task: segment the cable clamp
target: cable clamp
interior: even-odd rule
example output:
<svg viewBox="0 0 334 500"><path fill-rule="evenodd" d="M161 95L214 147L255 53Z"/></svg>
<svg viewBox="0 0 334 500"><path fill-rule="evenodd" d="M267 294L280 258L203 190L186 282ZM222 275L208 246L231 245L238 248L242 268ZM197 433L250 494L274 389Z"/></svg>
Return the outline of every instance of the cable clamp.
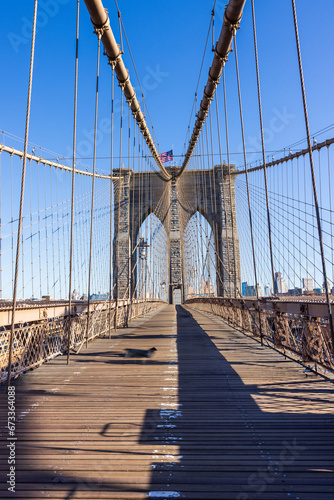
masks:
<svg viewBox="0 0 334 500"><path fill-rule="evenodd" d="M226 16L226 12L225 12L223 17L223 21L226 26L227 24L228 29L235 35L237 30L240 29L240 18L236 23L232 23Z"/></svg>
<svg viewBox="0 0 334 500"><path fill-rule="evenodd" d="M217 48L218 42L217 42L214 50L214 54L219 58L223 66L224 65L225 65L228 60L228 56L231 51L232 53L232 48L230 48L228 49L226 54L225 55L221 55L217 50Z"/></svg>
<svg viewBox="0 0 334 500"><path fill-rule="evenodd" d="M213 95L211 96L208 95L205 91L204 89L204 94L208 101L211 102L213 99Z"/></svg>
<svg viewBox="0 0 334 500"><path fill-rule="evenodd" d="M115 69L115 68L117 64L121 59L122 54L124 54L124 52L123 51L119 51L119 52L115 58L113 59L111 59L108 55L108 64L113 68L111 69Z"/></svg>
<svg viewBox="0 0 334 500"><path fill-rule="evenodd" d="M133 100L133 98L134 100L136 96L135 92L133 95L128 98L126 98L127 103L130 105L131 105L131 104Z"/></svg>
<svg viewBox="0 0 334 500"><path fill-rule="evenodd" d="M91 22L92 22L94 28L94 32L98 37L100 39L106 31L110 29L110 24L108 14L108 12L106 8L105 10L107 17L106 21L102 24L100 25L96 25L91 18Z"/></svg>
<svg viewBox="0 0 334 500"><path fill-rule="evenodd" d="M123 91L124 89L124 88L129 81L130 80L129 73L127 77L124 81L120 82L119 81L119 86Z"/></svg>
<svg viewBox="0 0 334 500"><path fill-rule="evenodd" d="M216 79L213 78L210 73L210 71L209 69L208 77L210 81L215 85L213 86L217 86L220 82L220 76ZM204 92L205 94L205 91Z"/></svg>

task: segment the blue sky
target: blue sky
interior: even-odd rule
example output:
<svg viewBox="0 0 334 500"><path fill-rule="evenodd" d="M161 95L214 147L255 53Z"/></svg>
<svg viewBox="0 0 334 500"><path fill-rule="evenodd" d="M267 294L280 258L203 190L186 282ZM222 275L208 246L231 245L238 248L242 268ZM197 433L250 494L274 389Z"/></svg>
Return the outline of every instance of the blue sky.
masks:
<svg viewBox="0 0 334 500"><path fill-rule="evenodd" d="M182 154L213 3L196 0L192 2L154 2L150 0L142 3L119 0L119 6L160 146L160 151L169 150L173 145L175 155ZM72 143L75 20L76 2L72 0L41 0L39 7L39 26L37 34L31 117L30 141L62 156L69 157ZM256 0L256 9L263 106L268 151L284 148L305 137L290 0L273 1ZM334 1L322 0L320 9L327 14L317 21L314 2L310 0L297 0L302 52L312 134L333 123L334 95L332 90L334 33L332 26L334 15ZM29 25L32 18L33 1L3 2L0 23L2 60L0 86L2 101L0 120L0 129L23 138L30 50ZM88 164L92 149L90 145L94 119L96 40L83 0L81 4L78 121L78 155L83 156ZM245 132L250 161L254 161L260 155L250 153L257 149L259 135L251 19L251 2L247 1L238 36L238 48L245 120ZM232 55L226 66L231 145L232 161L241 163L240 129L238 113L234 63ZM109 155L109 137L105 132L110 114L110 69L104 56L101 62L99 121L101 137L97 155ZM105 0L116 39L120 41L117 14L114 2ZM212 57L209 46L198 93L201 97ZM225 2L219 1L216 6L215 40L220 30ZM138 87L128 51L125 47L124 60L133 84ZM217 94L222 105L221 84Z"/></svg>

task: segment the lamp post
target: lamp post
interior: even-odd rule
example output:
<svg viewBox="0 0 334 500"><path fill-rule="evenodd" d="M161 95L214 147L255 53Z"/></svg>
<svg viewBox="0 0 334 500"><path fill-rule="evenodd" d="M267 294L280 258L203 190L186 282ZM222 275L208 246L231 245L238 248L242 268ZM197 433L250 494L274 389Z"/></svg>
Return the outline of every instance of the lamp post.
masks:
<svg viewBox="0 0 334 500"><path fill-rule="evenodd" d="M146 299L147 276L147 261L148 249L150 245L145 240L142 236L141 238L140 236L138 245L139 251L139 256L144 262L145 271L145 275L144 280L145 278L144 285L144 298Z"/></svg>

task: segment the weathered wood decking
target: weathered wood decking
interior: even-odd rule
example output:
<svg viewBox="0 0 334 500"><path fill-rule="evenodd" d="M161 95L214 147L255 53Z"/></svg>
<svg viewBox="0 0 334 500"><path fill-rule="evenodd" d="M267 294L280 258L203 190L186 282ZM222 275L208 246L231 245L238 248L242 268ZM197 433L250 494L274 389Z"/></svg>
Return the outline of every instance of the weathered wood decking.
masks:
<svg viewBox="0 0 334 500"><path fill-rule="evenodd" d="M96 340L71 359L69 367L63 356L16 380L16 494L8 492L6 483L8 470L7 429L2 429L1 470L1 498L41 499L102 499L189 498L206 500L215 499L266 499L333 500L334 496L334 432L334 407L333 384L318 377L307 379L301 366L223 324L221 320L190 309L167 306L130 325L127 330L118 330L116 338ZM130 347L147 349L154 346L158 349L154 357L144 362L122 357L123 349ZM7 397L1 388L1 424L5 422L7 411Z"/></svg>

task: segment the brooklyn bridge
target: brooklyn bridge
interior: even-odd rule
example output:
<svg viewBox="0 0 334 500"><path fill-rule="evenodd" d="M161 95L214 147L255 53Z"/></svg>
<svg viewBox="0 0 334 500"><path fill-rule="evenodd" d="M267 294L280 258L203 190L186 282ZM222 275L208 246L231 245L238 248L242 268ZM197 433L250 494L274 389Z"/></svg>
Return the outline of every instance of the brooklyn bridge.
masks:
<svg viewBox="0 0 334 500"><path fill-rule="evenodd" d="M333 500L334 263L333 76L331 61L333 5L327 0L319 7L308 1L229 0L227 5L215 0L212 5L148 2L144 5L96 0L22 0L3 6L1 45L3 49L0 155L0 284L1 498L47 499L186 499Z"/></svg>

